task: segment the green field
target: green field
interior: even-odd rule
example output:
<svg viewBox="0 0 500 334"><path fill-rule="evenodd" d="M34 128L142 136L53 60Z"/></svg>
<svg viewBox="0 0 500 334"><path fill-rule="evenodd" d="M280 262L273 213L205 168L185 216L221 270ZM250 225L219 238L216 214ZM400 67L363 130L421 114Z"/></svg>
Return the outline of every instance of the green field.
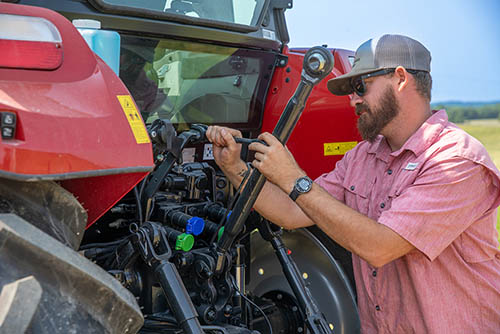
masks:
<svg viewBox="0 0 500 334"><path fill-rule="evenodd" d="M500 121L496 119L489 119L487 120L471 120L458 125L463 129L476 138L485 146L487 150L497 167L500 168ZM499 242L500 240L500 211L497 217L497 229L499 232Z"/></svg>

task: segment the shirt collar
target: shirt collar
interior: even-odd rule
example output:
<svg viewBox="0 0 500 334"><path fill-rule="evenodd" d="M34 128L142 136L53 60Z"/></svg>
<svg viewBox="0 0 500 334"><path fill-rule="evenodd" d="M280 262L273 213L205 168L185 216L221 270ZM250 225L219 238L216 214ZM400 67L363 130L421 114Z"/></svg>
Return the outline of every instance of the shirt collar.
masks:
<svg viewBox="0 0 500 334"><path fill-rule="evenodd" d="M392 152L384 136L379 135L370 146L367 152L376 154L376 157L387 162L389 158L389 155L395 157L407 150L412 151L417 156L419 155L435 142L436 138L442 131L448 121L446 110L442 109L437 111L433 111L433 113L421 126L403 145L399 150Z"/></svg>

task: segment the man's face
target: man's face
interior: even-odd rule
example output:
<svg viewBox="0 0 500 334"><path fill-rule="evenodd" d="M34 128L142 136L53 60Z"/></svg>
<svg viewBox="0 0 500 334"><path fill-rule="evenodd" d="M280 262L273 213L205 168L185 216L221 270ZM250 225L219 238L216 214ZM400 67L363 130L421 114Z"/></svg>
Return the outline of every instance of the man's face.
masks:
<svg viewBox="0 0 500 334"><path fill-rule="evenodd" d="M376 139L377 135L381 133L385 126L391 122L399 113L399 105L392 87L387 85L377 103L370 105L365 98L362 102L355 105L355 112L359 117L357 124L358 129L363 139L372 142Z"/></svg>

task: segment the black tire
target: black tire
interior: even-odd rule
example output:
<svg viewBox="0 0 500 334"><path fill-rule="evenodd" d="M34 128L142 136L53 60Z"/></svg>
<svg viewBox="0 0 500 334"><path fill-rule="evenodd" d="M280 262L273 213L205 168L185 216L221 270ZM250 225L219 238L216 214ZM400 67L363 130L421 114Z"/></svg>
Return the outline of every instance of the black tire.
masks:
<svg viewBox="0 0 500 334"><path fill-rule="evenodd" d="M26 182L2 179L0 186L0 334L23 333L51 334L66 333L136 333L142 324L143 319L135 298L114 279L100 268L75 252L81 243L87 221L87 214L75 197L54 181Z"/></svg>
<svg viewBox="0 0 500 334"><path fill-rule="evenodd" d="M59 185L52 181L28 182L0 179L0 213L12 213L20 217L67 246L75 250L78 249L81 242L87 221L87 216L86 212L74 196Z"/></svg>
<svg viewBox="0 0 500 334"><path fill-rule="evenodd" d="M16 215L10 214L0 214L0 334L26 333L49 334L83 333L96 334L110 333L123 334L136 333L143 325L143 316L133 295L108 273L79 254L56 240Z"/></svg>
<svg viewBox="0 0 500 334"><path fill-rule="evenodd" d="M317 228L288 231L284 231L282 238L286 246L291 252L291 256L302 273L306 283L313 297L335 333L360 333L360 323L356 303L355 293L352 283L339 263L338 258L352 269L350 262L350 254L335 243ZM288 298L293 298L293 293L282 271L280 263L274 253L272 246L261 238L257 231L251 234L251 252L250 279L246 290L259 297L271 296L279 294L284 295Z"/></svg>

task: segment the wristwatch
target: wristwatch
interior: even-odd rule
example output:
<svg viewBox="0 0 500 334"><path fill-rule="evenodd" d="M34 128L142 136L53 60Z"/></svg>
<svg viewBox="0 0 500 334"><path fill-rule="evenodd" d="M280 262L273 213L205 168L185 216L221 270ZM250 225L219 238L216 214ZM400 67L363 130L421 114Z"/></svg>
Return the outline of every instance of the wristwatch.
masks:
<svg viewBox="0 0 500 334"><path fill-rule="evenodd" d="M290 198L294 201L296 200L299 195L309 192L311 190L313 182L308 176L304 176L299 178L295 181L295 183L293 189L289 195Z"/></svg>

